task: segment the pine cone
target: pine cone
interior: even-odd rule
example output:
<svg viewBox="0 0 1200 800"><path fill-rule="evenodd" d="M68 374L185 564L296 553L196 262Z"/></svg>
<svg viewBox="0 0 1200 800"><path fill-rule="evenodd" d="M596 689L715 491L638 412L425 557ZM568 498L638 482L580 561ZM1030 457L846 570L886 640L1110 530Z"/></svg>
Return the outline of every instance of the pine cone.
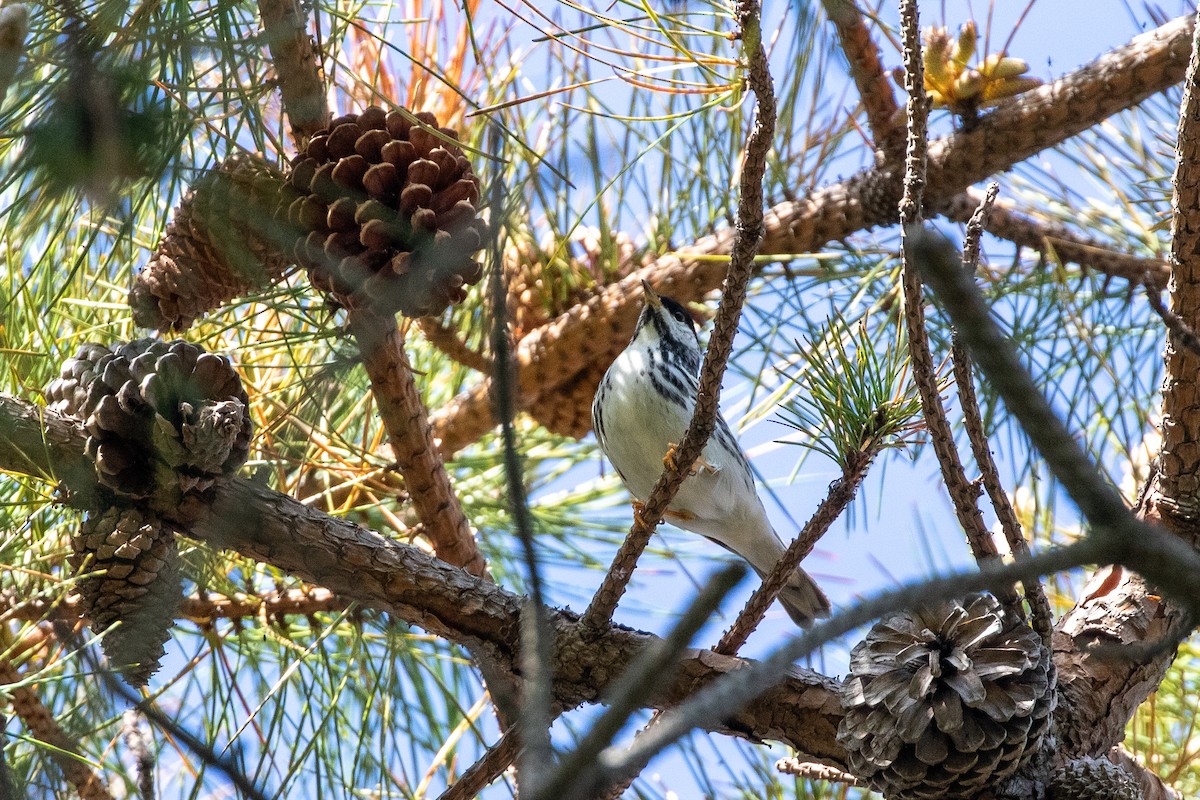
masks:
<svg viewBox="0 0 1200 800"><path fill-rule="evenodd" d="M1048 785L1048 800L1142 800L1143 794L1137 781L1119 766L1104 758L1083 757L1072 761L1055 771Z"/></svg>
<svg viewBox="0 0 1200 800"><path fill-rule="evenodd" d="M843 685L842 700L846 713L836 736L848 752L850 771L891 800L934 798L973 798L989 785L1014 773L1035 751L1049 726L1054 700L1050 653L1035 633L1020 620L1007 616L993 596L974 594L963 602L952 601L934 609L894 614L878 622L851 653L851 675Z"/></svg>
<svg viewBox="0 0 1200 800"><path fill-rule="evenodd" d="M632 240L622 232L615 235L615 258L610 259L601 246L601 230L581 225L575 229L563 247L551 237L535 244L527 231L521 230L514 235L504 253L503 262L507 288L507 311L515 339L519 340L575 305L584 301L602 287L629 274L641 266L638 252Z"/></svg>
<svg viewBox="0 0 1200 800"><path fill-rule="evenodd" d="M183 198L147 266L138 276L128 299L137 325L150 329L183 331L203 314L249 292L263 288L281 277L291 262L288 252L295 235L286 229L286 207L292 197L281 173L263 158L238 152L201 176Z"/></svg>
<svg viewBox="0 0 1200 800"><path fill-rule="evenodd" d="M158 668L182 594L174 532L164 526L155 514L139 509L114 507L87 517L72 540L73 552L69 560L74 571L86 574L78 583L83 614L90 619L92 630L98 634L119 623L100 643L109 660L133 687L143 686Z"/></svg>
<svg viewBox="0 0 1200 800"><path fill-rule="evenodd" d="M83 410L86 404L89 388L102 372L106 363L115 357L113 351L102 345L94 343L85 343L80 347L75 356L64 362L59 378L52 381L46 391L49 408L64 414L76 416L87 416Z"/></svg>
<svg viewBox="0 0 1200 800"><path fill-rule="evenodd" d="M530 416L550 432L581 440L592 428L591 405L608 366L592 362L583 370L577 373L561 385L539 395L536 401L527 409Z"/></svg>
<svg viewBox="0 0 1200 800"><path fill-rule="evenodd" d="M207 489L216 478L237 471L248 455L251 432L247 395L228 361L185 341L164 342L147 339L110 349L87 343L64 367L63 376L48 389L54 408L83 417L88 437L86 451L95 463L99 481L119 496L136 500L151 499L165 508L175 504L181 492Z"/></svg>
<svg viewBox="0 0 1200 800"><path fill-rule="evenodd" d="M482 266L472 258L482 245L484 228L478 217L480 186L460 148L433 135L428 129L412 124L404 113L372 107L360 114L339 117L310 141L304 152L295 159L288 180L301 196L290 204L289 223L305 233L295 248L296 259L307 268L314 284L347 307L368 307L379 314L399 312L412 317L441 314L451 303L463 302L468 287L482 279ZM456 131L439 127L433 114L421 113L415 117L450 139L457 140Z"/></svg>

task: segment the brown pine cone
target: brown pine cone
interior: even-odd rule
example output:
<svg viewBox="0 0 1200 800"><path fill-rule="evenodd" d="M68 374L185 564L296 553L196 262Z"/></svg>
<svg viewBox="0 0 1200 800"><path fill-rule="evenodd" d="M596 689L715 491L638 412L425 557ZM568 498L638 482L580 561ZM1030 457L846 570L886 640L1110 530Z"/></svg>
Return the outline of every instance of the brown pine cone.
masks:
<svg viewBox="0 0 1200 800"><path fill-rule="evenodd" d="M436 315L466 298L466 288L482 279L482 267L473 257L482 244L486 228L477 216L480 194L479 181L456 142L456 131L437 127L437 119L429 112L415 115L428 128L413 124L405 113L372 107L361 113L335 118L327 129L314 137L294 161L287 180L301 196L290 204L289 224L305 233L296 246L295 257L306 267L315 286L330 293L343 306L368 308L377 313L401 313L414 317Z"/></svg>
<svg viewBox="0 0 1200 800"><path fill-rule="evenodd" d="M202 175L183 197L146 268L138 275L128 299L137 325L161 330L185 331L200 316L251 291L260 290L281 277L292 262L289 249L296 235L286 229L286 208L292 197L282 174L265 159L238 152Z"/></svg>
<svg viewBox="0 0 1200 800"><path fill-rule="evenodd" d="M90 619L94 633L109 631L100 643L110 662L133 687L143 686L159 666L174 618L182 598L175 534L151 512L138 509L113 507L87 517L72 540L73 551L69 561L74 571L85 575L78 582L83 614Z"/></svg>
<svg viewBox="0 0 1200 800"><path fill-rule="evenodd" d="M88 438L86 451L95 463L99 481L121 498L151 501L167 508L177 502L181 492L207 489L217 477L235 472L247 458L252 430L247 397L238 376L227 360L185 341L164 342L147 339L109 349L88 343L64 367L63 376L47 390L55 408L84 418Z"/></svg>
<svg viewBox="0 0 1200 800"><path fill-rule="evenodd" d="M994 597L976 594L961 602L954 600L926 610L896 613L878 622L851 653L851 675L843 686L842 701L846 712L836 737L848 752L850 772L891 800L923 800L937 798L972 798L997 781L1011 775L1035 752L1050 724L1055 697L1050 652L1027 624L1006 614Z"/></svg>

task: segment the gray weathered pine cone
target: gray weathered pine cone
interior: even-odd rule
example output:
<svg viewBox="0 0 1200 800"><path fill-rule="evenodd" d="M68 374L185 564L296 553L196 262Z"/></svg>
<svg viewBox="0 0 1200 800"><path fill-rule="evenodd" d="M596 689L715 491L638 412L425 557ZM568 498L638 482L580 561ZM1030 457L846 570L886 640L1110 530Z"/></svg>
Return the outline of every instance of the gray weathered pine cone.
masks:
<svg viewBox="0 0 1200 800"><path fill-rule="evenodd" d="M466 288L482 279L482 266L473 257L482 245L485 227L477 215L480 197L479 181L458 145L456 131L439 127L433 114L423 113L414 116L442 136L411 122L411 115L370 107L360 114L349 114L333 120L328 128L315 136L295 159L287 179L299 197L291 203L288 216L291 227L303 232L294 252L298 262L307 268L314 284L344 306L368 308L378 313L401 313L412 317L438 314L466 298Z"/></svg>
<svg viewBox="0 0 1200 800"><path fill-rule="evenodd" d="M86 450L96 466L98 481L118 497L170 508L182 493L208 488L216 478L234 473L247 458L252 430L247 397L238 376L227 360L188 342L141 340L111 348L86 343L64 366L61 377L46 390L53 409L82 417L88 436Z"/></svg>
<svg viewBox="0 0 1200 800"><path fill-rule="evenodd" d="M128 298L136 323L142 327L178 331L186 330L198 317L249 292L261 289L281 277L292 262L290 252L295 236L286 226L286 207L292 197L281 172L263 158L238 152L201 176L182 199L145 269L138 275Z"/></svg>
<svg viewBox="0 0 1200 800"><path fill-rule="evenodd" d="M135 687L143 686L158 668L182 595L175 535L154 513L143 509L113 507L87 516L72 539L71 567L83 576L77 585L82 601L82 611L97 634L109 631L100 643L111 664Z"/></svg>
<svg viewBox="0 0 1200 800"><path fill-rule="evenodd" d="M990 595L976 595L920 611L896 613L878 622L851 653L851 675L843 685L842 702L846 712L838 731L838 740L848 751L850 771L890 800L975 797L989 786L1013 774L1035 751L1050 725L1054 699L1051 654L1034 631L1021 620L1009 616Z"/></svg>
<svg viewBox="0 0 1200 800"><path fill-rule="evenodd" d="M1085 757L1073 760L1054 772L1047 786L1047 800L1142 800L1143 794L1137 781L1119 766L1104 758Z"/></svg>

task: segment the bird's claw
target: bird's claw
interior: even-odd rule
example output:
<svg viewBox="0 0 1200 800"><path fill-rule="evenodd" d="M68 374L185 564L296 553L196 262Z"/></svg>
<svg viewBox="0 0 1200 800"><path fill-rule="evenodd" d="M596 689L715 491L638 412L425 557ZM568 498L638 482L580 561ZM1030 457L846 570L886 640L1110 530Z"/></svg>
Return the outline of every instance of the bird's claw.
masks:
<svg viewBox="0 0 1200 800"><path fill-rule="evenodd" d="M702 456L698 456L688 471L689 476L695 476L702 470L708 474L715 475L719 472L719 468L707 462ZM673 472L677 472L679 468L676 458L677 452L677 443L670 443L667 451L662 460L665 467Z"/></svg>

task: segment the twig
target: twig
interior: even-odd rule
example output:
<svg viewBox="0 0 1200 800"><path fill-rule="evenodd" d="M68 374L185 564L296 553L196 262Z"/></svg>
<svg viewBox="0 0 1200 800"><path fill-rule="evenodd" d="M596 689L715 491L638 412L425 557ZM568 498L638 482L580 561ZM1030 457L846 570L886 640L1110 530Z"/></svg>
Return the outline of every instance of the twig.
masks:
<svg viewBox="0 0 1200 800"><path fill-rule="evenodd" d="M522 783L534 794L551 767L553 754L549 730L552 719L552 633L546 615L531 518L525 486L524 469L513 423L516 411L515 386L515 367L511 357L513 345L507 317L507 290L503 260L502 233L505 189L502 169L496 169L492 175L489 196L489 235L488 250L493 321L490 338L494 358L492 374L493 406L501 427L508 505L520 543L529 586L529 600L521 610L521 664L524 681L518 725L523 747L521 771ZM489 147L502 163L503 138L498 125L492 125L489 134Z"/></svg>
<svg viewBox="0 0 1200 800"><path fill-rule="evenodd" d="M920 274L912 264L903 258L903 279L904 315L914 380L919 392L923 413L945 486L950 496L957 518L977 561L982 565L1000 561L999 553L985 525L977 503L979 491L966 477L939 392L937 374L928 340ZM907 92L908 137L903 196L900 203L901 239L903 245L906 241L908 226L916 224L922 219L923 196L926 178L927 145L926 140L929 103L924 87L924 71L916 0L901 0L900 6L905 69L905 88ZM1010 591L1000 598L1007 604L1015 604L1015 594Z"/></svg>
<svg viewBox="0 0 1200 800"><path fill-rule="evenodd" d="M970 358L955 332L952 337L951 357L964 425L974 458L980 471L981 481L988 494L1009 548L1015 558L1028 558L1030 551L1009 497L1005 491L991 452L975 391ZM992 182L967 227L962 258L963 270L969 274L975 274L978 263L982 233L987 227L988 217L999 190L998 184ZM1026 598L1030 605L1032 626L1038 633L1046 646L1050 648L1054 617L1040 581L1023 585ZM1023 610L1018 605L1012 609L1019 613Z"/></svg>
<svg viewBox="0 0 1200 800"><path fill-rule="evenodd" d="M1170 272L1165 260L1137 256L1117 251L1100 241L1080 234L1056 222L1035 218L1017 210L1011 202L998 201L993 207L984 229L994 236L1048 255L1057 260L1077 264L1085 270L1094 270L1110 277L1136 282L1147 280L1159 290L1165 288ZM983 199L983 195L970 187L944 203L935 204L933 210L957 222L968 222Z"/></svg>
<svg viewBox="0 0 1200 800"><path fill-rule="evenodd" d="M201 625L207 625L218 619L242 619L250 617L274 619L289 615L308 616L318 613L345 611L351 602L319 586L305 589L273 590L257 594L240 594L229 596L213 593L184 597L179 610L179 617ZM26 621L38 621L48 619L76 620L80 618L81 606L78 595L74 594L49 600L40 598L25 599L11 591L0 592L0 619L14 619Z"/></svg>
<svg viewBox="0 0 1200 800"><path fill-rule="evenodd" d="M805 779L841 783L854 787L861 785L858 779L851 774L827 765L806 761L796 758L785 758L776 762L775 768L780 772L800 777Z"/></svg>
<svg viewBox="0 0 1200 800"><path fill-rule="evenodd" d="M1142 284L1148 302L1151 307L1160 317L1169 331L1173 334L1179 345L1196 355L1200 355L1200 336L1179 316L1172 311L1162 302L1160 290L1152 285L1151 279L1148 275Z"/></svg>
<svg viewBox="0 0 1200 800"><path fill-rule="evenodd" d="M483 790L501 775L515 760L519 751L518 739L515 729L510 729L479 759L473 764L450 786L439 796L438 800L475 800Z"/></svg>
<svg viewBox="0 0 1200 800"><path fill-rule="evenodd" d="M307 21L303 7L297 0L258 0L266 40L275 68L275 76L298 149L302 149L311 137L327 125L331 118L325 99L325 87L307 29Z"/></svg>
<svg viewBox="0 0 1200 800"><path fill-rule="evenodd" d="M851 76L858 90L876 146L882 154L884 163L894 164L903 157L905 143L904 126L897 124L899 110L889 77L883 67L880 51L855 0L822 0L826 13L836 30L840 44L849 64Z"/></svg>
<svg viewBox="0 0 1200 800"><path fill-rule="evenodd" d="M78 743L65 732L31 686L14 686L23 678L10 661L0 657L0 687L10 696L14 714L21 719L33 738L48 745L44 751L47 757L57 765L66 779L75 789L82 800L114 800L100 776L92 770Z"/></svg>
<svg viewBox="0 0 1200 800"><path fill-rule="evenodd" d="M122 735L128 748L135 759L137 780L141 800L155 800L156 795L155 780L155 759L146 736L140 728L141 713L135 709L129 709L124 712Z"/></svg>
<svg viewBox="0 0 1200 800"><path fill-rule="evenodd" d="M956 247L939 235L919 229L909 230L908 254L933 286L975 360L1069 496L1092 528L1087 540L1097 540L1104 562L1119 562L1141 573L1194 614L1200 607L1200 575L1190 576L1174 559L1182 559L1188 563L1197 555L1189 546L1136 518L1123 502L1118 492L1106 481L1074 437L1060 421L1020 361L1010 341L1002 335L971 276L964 274Z"/></svg>
<svg viewBox="0 0 1200 800"><path fill-rule="evenodd" d="M455 362L484 374L490 374L492 370L492 360L487 356L471 348L460 339L456 331L434 317L422 317L417 320L417 325L429 343Z"/></svg>
<svg viewBox="0 0 1200 800"><path fill-rule="evenodd" d="M607 707L604 713L595 721L574 750L565 754L551 774L530 793L531 800L591 800L607 787L598 779L601 766L597 756L608 746L630 718L661 685L665 675L677 667L681 655L697 631L708 622L720 603L744 576L747 569L741 564L730 564L710 578L667 636L650 644L640 652L637 658L606 690L602 701Z"/></svg>
<svg viewBox="0 0 1200 800"><path fill-rule="evenodd" d="M872 460L870 454L862 454L851 459L843 475L831 484L825 498L777 563L770 574L754 592L729 629L713 648L714 652L734 656L756 628L792 573L853 499Z"/></svg>
<svg viewBox="0 0 1200 800"><path fill-rule="evenodd" d="M427 411L419 393L395 318L389 315L379 316L360 308L349 312L350 327L357 341L379 411L400 472L418 515L439 557L480 576L486 572L486 566L432 437Z"/></svg>
<svg viewBox="0 0 1200 800"><path fill-rule="evenodd" d="M715 428L721 383L737 329L756 255L764 233L763 188L767 154L773 142L776 118L775 95L762 41L758 7L753 0L738 0L737 13L747 71L747 82L757 98L757 106L741 170L737 218L726 278L712 334L701 370L694 414L686 432L675 453L675 469L667 468L659 478L641 512L636 515L630 531L583 617L584 622L591 627L600 627L609 621L631 577L637 561L674 496Z"/></svg>

